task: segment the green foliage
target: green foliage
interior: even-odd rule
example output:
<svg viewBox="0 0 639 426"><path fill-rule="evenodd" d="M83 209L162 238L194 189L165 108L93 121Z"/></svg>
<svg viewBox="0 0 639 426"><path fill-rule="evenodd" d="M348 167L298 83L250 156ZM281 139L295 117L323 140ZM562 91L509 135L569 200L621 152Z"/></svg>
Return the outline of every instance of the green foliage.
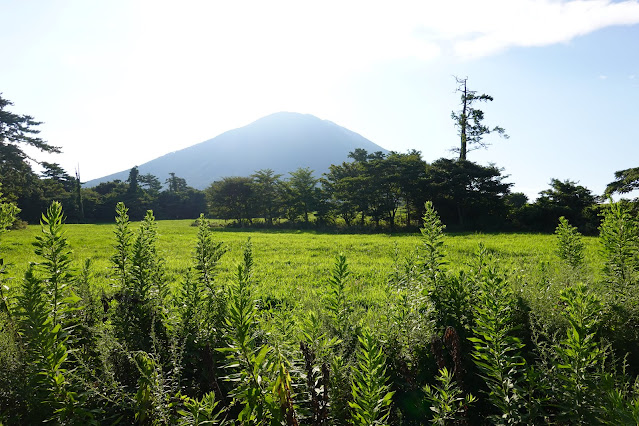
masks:
<svg viewBox="0 0 639 426"><path fill-rule="evenodd" d="M25 278L7 297L12 316L0 313L0 421L6 424L36 424L46 420L56 424L348 424L447 424L480 422L495 423L584 423L633 424L639 416L633 339L626 338L637 325L632 291L626 293L628 304L615 304L602 275L587 273L600 271L604 261L593 238L583 237L584 266L579 274L591 290L564 286L574 278L554 254L557 236L501 234L446 235L431 205L424 235L330 235L311 232L252 232L250 242L241 249L247 233L214 229L202 217L194 228L190 222L156 222L150 213L133 233L123 204L118 210L115 238L112 226L79 225L62 227L62 212L53 206L39 227L32 226L4 235L4 255ZM33 241L35 234L39 260L24 254L25 241ZM425 277L428 258L435 283ZM487 254L499 255L499 270ZM116 242L112 251L104 250L109 239ZM479 240L486 244L472 257ZM470 395L486 394L486 398L475 400ZM224 371L225 380L218 380L217 371ZM223 232L225 245L215 241ZM396 245L395 261L388 255ZM82 308L73 293L82 297ZM25 267L33 259L40 264ZM601 339L612 339L609 347Z"/></svg>
<svg viewBox="0 0 639 426"><path fill-rule="evenodd" d="M154 299L158 305L162 305L168 294L168 290L163 275L163 262L158 253L157 248L157 227L152 211L147 211L144 219L141 223L132 246L132 252L131 261L132 265L131 278L132 289L133 295L144 301Z"/></svg>
<svg viewBox="0 0 639 426"><path fill-rule="evenodd" d="M0 234L5 232L12 226L21 210L17 206L15 203L9 202L4 197L2 192L0 192ZM2 184L0 182L0 189L2 188Z"/></svg>
<svg viewBox="0 0 639 426"><path fill-rule="evenodd" d="M394 392L390 390L386 373L386 360L380 345L369 330L364 328L358 338L360 346L357 352L357 365L353 373L351 388L352 392L352 401L348 403L352 409L352 423L356 425L384 425L388 420Z"/></svg>
<svg viewBox="0 0 639 426"><path fill-rule="evenodd" d="M475 397L469 394L464 397L462 391L454 380L454 375L445 368L439 369L439 373L436 378L439 383L439 386L424 385L424 390L427 401L431 404L430 408L433 413L430 423L435 425L445 425L454 424L462 419L466 414L470 405L476 401Z"/></svg>
<svg viewBox="0 0 639 426"><path fill-rule="evenodd" d="M111 259L121 285L113 318L117 334L122 337L130 348L136 350L150 351L152 344L151 334L155 333L156 337L162 340L165 338L168 322L160 321L168 316L167 302L169 289L164 273L164 262L157 251L157 227L152 211L147 212L135 235L130 234L126 209L123 204L118 206L116 221L116 252Z"/></svg>
<svg viewBox="0 0 639 426"><path fill-rule="evenodd" d="M45 153L60 153L59 148L48 144L36 135L40 132L37 128L41 123L35 120L32 116L16 114L6 109L14 104L0 95L0 155L2 159L0 170L4 190L11 201L28 194L33 191L33 187L37 178L33 172L29 161L31 157L25 152L24 148L29 147Z"/></svg>
<svg viewBox="0 0 639 426"><path fill-rule="evenodd" d="M257 171L251 176L257 197L256 202L256 209L261 212L267 225L273 225L274 219L280 216L283 205L283 201L282 197L283 183L280 179L282 175L276 173L271 169L265 169Z"/></svg>
<svg viewBox="0 0 639 426"><path fill-rule="evenodd" d="M554 393L559 411L559 418L570 423L582 424L589 423L598 413L603 404L601 387L602 383L601 371L604 367L605 353L596 340L596 333L601 317L601 304L597 297L591 293L583 283L566 289L561 294L561 300L565 307L564 314L569 324L564 339L554 346L557 357L554 366L554 374L558 380Z"/></svg>
<svg viewBox="0 0 639 426"><path fill-rule="evenodd" d="M220 242L214 242L211 227L209 222L205 220L203 213L197 221L198 228L197 241L194 258L195 260L195 268L198 272L199 276L199 280L209 291L213 291L213 283L215 275L217 271L217 267L222 256L227 252L227 248Z"/></svg>
<svg viewBox="0 0 639 426"><path fill-rule="evenodd" d="M256 337L257 317L255 305L251 296L251 290L253 275L253 263L252 246L249 239L244 250L243 263L238 265L235 283L229 289L225 336L227 346L217 350L226 355L225 367L230 373L224 378L234 385L231 395L235 403L243 407L236 418L241 424L252 425L269 424L271 419L277 419L282 416L281 407L287 406L290 399L290 377L282 360L276 357L271 346L260 344Z"/></svg>
<svg viewBox="0 0 639 426"><path fill-rule="evenodd" d="M428 284L433 285L437 284L439 276L443 271L443 267L446 263L444 260L445 254L444 250L443 233L445 226L441 222L433 206L432 202L428 201L424 205L425 211L423 218L423 226L420 230L422 235L422 246L423 272Z"/></svg>
<svg viewBox="0 0 639 426"><path fill-rule="evenodd" d="M313 171L308 168L300 168L291 173L285 187L286 201L285 205L290 209L287 215L290 219L295 220L299 217L303 218L305 223L309 224L309 214L315 211L318 206L318 194L316 187L318 180L313 175Z"/></svg>
<svg viewBox="0 0 639 426"><path fill-rule="evenodd" d="M2 192L0 192L0 235L2 235L15 221L20 210L14 203L7 202L7 201L4 197ZM6 312L10 315L8 296L9 287L5 283L3 276L7 272L4 264L4 260L0 258L0 312ZM0 189L2 188L2 184L0 182Z"/></svg>
<svg viewBox="0 0 639 426"><path fill-rule="evenodd" d="M615 193L629 193L639 188L639 167L635 167L615 172L615 180L607 185L605 192L606 197Z"/></svg>
<svg viewBox="0 0 639 426"><path fill-rule="evenodd" d="M614 290L625 291L627 286L636 282L636 274L639 269L639 226L636 218L632 217L626 207L621 203L610 203L604 213L604 218L599 229L600 233L601 251L605 260L604 272L609 282L617 286Z"/></svg>
<svg viewBox="0 0 639 426"><path fill-rule="evenodd" d="M506 221L507 210L505 198L513 184L505 182L506 176L502 175L502 171L494 165L484 166L468 161L462 160L457 161L443 158L434 161L426 167L425 179L428 183L425 189L425 196L432 201L443 221L450 226L456 225L458 229L498 229L503 226Z"/></svg>
<svg viewBox="0 0 639 426"><path fill-rule="evenodd" d="M349 303L346 291L346 286L350 274L345 256L341 254L336 257L331 278L328 280L329 288L327 296L327 309L331 315L336 335L340 338L344 338L349 328L349 318L352 308Z"/></svg>
<svg viewBox="0 0 639 426"><path fill-rule="evenodd" d="M83 406L83 395L75 391L69 377L71 373L69 344L73 344L73 331L75 323L73 316L79 298L70 291L71 275L69 271L70 254L67 241L63 233L63 217L60 204L54 202L42 219L42 235L36 237L35 253L43 258L42 262L37 265L42 274L42 279L36 276L32 267L26 271L21 293L17 299L19 332L24 339L26 363L30 371L28 387L35 392L28 404L33 411L28 418L64 423L68 422L88 424L93 423L93 414Z"/></svg>
<svg viewBox="0 0 639 426"><path fill-rule="evenodd" d="M71 304L78 300L77 296L70 297L71 295L68 287L72 279L70 272L71 253L68 242L63 232L63 216L61 203L53 202L45 215L43 214L41 223L42 235L36 237L35 248L34 252L44 260L38 264L38 268L43 274L44 283L51 298L51 313L53 327L61 324L65 310Z"/></svg>
<svg viewBox="0 0 639 426"><path fill-rule="evenodd" d="M111 258L119 286L123 290L129 281L131 267L130 262L132 240L133 234L129 228L130 224L129 221L128 210L124 204L121 202L116 205L116 224L114 233L115 235L115 252Z"/></svg>
<svg viewBox="0 0 639 426"><path fill-rule="evenodd" d="M455 125L459 130L460 140L460 147L452 150L460 153L459 160L466 160L467 152L475 149L487 147L487 143L483 141L483 137L493 132L500 134L503 138L509 138L502 127L496 126L492 129L482 123L484 118L484 112L472 106L477 101L483 102L493 101L493 97L489 95L483 94L478 95L476 91L467 90L467 78L462 78L455 77L458 86L457 91L461 93L461 103L462 109L458 112L451 112L451 118L455 121Z"/></svg>
<svg viewBox="0 0 639 426"><path fill-rule="evenodd" d="M218 218L235 220L238 224L250 223L255 214L254 208L255 200L255 193L252 184L252 179L248 177L226 177L221 180L214 182L206 189L206 196L211 207L210 212L213 216Z"/></svg>
<svg viewBox="0 0 639 426"><path fill-rule="evenodd" d="M525 393L523 387L525 361L520 351L524 346L520 339L514 336L514 322L515 300L507 281L499 275L494 266L489 262L479 273L478 286L473 307L475 314L474 337L469 338L474 348L472 355L476 364L479 368L489 389L488 399L499 410L491 419L496 424L521 424L526 422ZM479 251L486 250L481 246Z"/></svg>
<svg viewBox="0 0 639 426"><path fill-rule="evenodd" d="M524 215L519 218L532 230L537 231L550 232L556 228L559 218L563 216L572 224L582 231L591 234L595 232L598 221L593 209L597 202L597 197L593 195L591 190L570 180L561 181L553 178L550 182L550 188L540 192L540 195L534 203L521 211Z"/></svg>
<svg viewBox="0 0 639 426"><path fill-rule="evenodd" d="M215 425L222 423L220 418L222 413L216 409L220 402L216 400L214 392L209 392L200 399L194 399L186 396L182 396L183 409L177 410L180 417L178 420L178 425L185 426Z"/></svg>
<svg viewBox="0 0 639 426"><path fill-rule="evenodd" d="M554 232L557 236L557 251L559 258L566 262L570 267L575 268L582 266L584 259L584 250L585 246L581 238L581 234L577 230L577 228L570 225L565 217L559 217L559 224Z"/></svg>

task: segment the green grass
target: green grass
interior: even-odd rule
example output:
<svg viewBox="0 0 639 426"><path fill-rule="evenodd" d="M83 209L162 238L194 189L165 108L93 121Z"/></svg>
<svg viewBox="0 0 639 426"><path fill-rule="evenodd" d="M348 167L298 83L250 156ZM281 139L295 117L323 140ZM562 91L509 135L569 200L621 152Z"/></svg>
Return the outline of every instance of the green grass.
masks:
<svg viewBox="0 0 639 426"><path fill-rule="evenodd" d="M389 285L389 278L394 271L401 277L401 267L424 243L420 234L336 234L311 231L254 230L213 227L213 237L229 248L222 258L216 280L218 286L232 286L236 290L217 292L213 299L224 309L205 303L193 305L200 329L189 344L184 336L186 360L182 366L194 375L199 361L208 359L208 346L226 348L235 331L244 329L241 315L231 324L232 312L249 312L245 319L255 341L286 357L298 386L302 383L300 340L316 346L319 362L329 362L331 370L332 415L343 420L351 415L338 404L345 405L350 397L351 373L356 368L357 338L369 329L385 350L387 372L398 397L392 404L402 413L424 419L429 417L429 405L409 398L420 398L419 389L425 384L436 384L435 354L430 354L433 336L446 339L450 327L456 327L465 370L477 380L467 382L482 405L476 413L495 413L482 392L478 373L470 360L469 336L476 336L474 318L480 314L491 320L485 308L495 301L512 307L511 337L524 339L523 356L546 376L542 390L550 399L549 411L553 416L558 361L543 355L563 348L567 328L566 303L575 301L561 295L583 282L597 295L597 318L602 347L608 344L615 358L628 361L618 386L626 386L626 373L630 384L639 371L635 298L629 306L614 306L615 292L601 274L603 263L597 238L585 237L585 266L573 269L558 259L556 236L536 234L448 234L443 238L447 274L407 278L419 288L411 289L404 284ZM114 253L114 225L67 225L64 232L73 252L72 267L77 274L87 258L92 263L90 284L98 293L84 290L100 346L117 337L127 344L145 344L127 335L123 312L145 312L125 291L111 299L111 308L104 317L98 294L116 292L110 258ZM198 230L190 220L157 222L157 249L164 262L168 286L184 290L183 281L192 265ZM34 253L33 243L41 230L39 225L3 234L0 240L0 255L8 266L8 284L15 297L28 263L41 261ZM481 274L472 270L480 243L495 261L491 276L505 279L507 293L478 293ZM240 292L236 275L248 238L252 243L253 275L248 293ZM163 297L154 301L170 313L160 324L181 325L186 298ZM345 254L350 278L329 283L339 253ZM6 361L14 358L13 341L0 342L0 357ZM131 371L114 363L119 378L128 378ZM109 410L127 412L131 419L133 409L115 404ZM492 340L491 327L484 327L484 341ZM140 395L134 383L126 385L131 395ZM5 375L9 381L21 376L13 369ZM242 297L249 301L248 311L240 308ZM140 223L130 223L130 229L136 233ZM153 356L170 356L170 352L154 352ZM167 387L162 389L164 397L172 397ZM455 343L445 343L445 349L451 351ZM148 317L139 314L141 327ZM264 377L276 377L263 368ZM16 307L21 300L10 297ZM13 336L9 333L0 333L0 338ZM469 274L458 280L457 273ZM179 336L180 328L170 328ZM119 355L115 348L105 349Z"/></svg>
<svg viewBox="0 0 639 426"><path fill-rule="evenodd" d="M218 282L225 283L232 279L236 264L240 261L243 246L250 236L253 244L259 295L263 299L304 309L317 305L318 289L324 286L337 254L345 253L353 278L351 289L355 300L367 306L383 304L386 297L385 287L389 273L392 269L395 245L402 254L407 254L420 245L419 234L327 234L310 231L229 230L224 228L215 228L215 236L228 247L229 251L222 259ZM462 269L467 265L480 242L498 259L502 268L520 277L528 277L521 282L539 281L540 263L545 262L551 276L556 268L560 268L556 255L556 243L554 235L526 234L475 234L447 234L445 241L449 269ZM65 226L65 232L73 252L74 265L78 270L86 259L91 259L94 284L108 291L110 284L110 257L113 253L113 224L73 224ZM158 221L158 249L166 263L169 281L179 283L192 265L192 255L196 239L197 229L191 220ZM28 262L38 262L37 256L33 254L33 242L40 231L40 225L31 225L24 229L12 231L2 236L0 254L9 265L9 277L21 278ZM597 274L601 263L598 255L596 238L586 237L586 264L591 268L590 275ZM132 223L130 229L137 230L138 223Z"/></svg>

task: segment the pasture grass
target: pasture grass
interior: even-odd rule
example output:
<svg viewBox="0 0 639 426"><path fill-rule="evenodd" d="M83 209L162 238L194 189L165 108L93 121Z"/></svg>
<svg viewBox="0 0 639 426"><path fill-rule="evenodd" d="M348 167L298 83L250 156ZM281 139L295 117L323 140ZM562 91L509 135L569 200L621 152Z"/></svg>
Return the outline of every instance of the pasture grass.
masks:
<svg viewBox="0 0 639 426"><path fill-rule="evenodd" d="M393 268L395 250L403 257L416 250L420 244L420 234L336 234L313 231L233 229L213 227L216 239L223 242L229 249L220 264L218 282L222 284L230 282L241 259L243 247L250 237L253 244L257 285L256 290L262 302L303 310L312 309L317 305L336 257L340 252L345 255L352 275L351 296L355 302L366 308L384 306L387 298L386 285L389 273ZM498 260L501 269L516 278L513 282L524 296L540 309L569 282L556 282L555 277L571 276L582 281L597 282L602 264L599 256L597 238L584 236L586 269L577 277L566 273L556 255L556 239L554 235L532 234L498 234L466 233L462 234L447 234L444 240L448 270L460 270L466 268L480 243ZM73 266L78 273L85 260L90 259L93 285L109 294L111 287L111 267L110 258L114 252L114 224L67 224L65 230L73 255ZM166 265L167 277L172 284L180 283L192 266L197 230L191 219L158 221L158 250ZM0 247L0 255L8 266L9 287L12 279L21 279L29 262L39 262L32 245L41 230L40 225L30 225L23 229L12 231L2 236ZM130 228L136 231L139 223L132 222Z"/></svg>
<svg viewBox="0 0 639 426"><path fill-rule="evenodd" d="M167 329L179 336L194 317L201 330L184 331L184 368L195 376L199 360L216 365L207 345L227 352L241 347L240 330L255 330L248 338L289 358L292 377L301 383L300 356L296 348L297 342L311 342L321 362L328 362L334 375L331 383L332 415L343 420L351 416L344 406L355 383L350 370L362 368L356 338L370 334L384 347L387 371L397 394L392 424L400 424L403 414L426 419L431 402L418 402L420 385L435 382L439 361L435 344L441 336L461 336L461 341L444 343L456 367L480 377L469 359L487 349L487 342L500 338L501 329L491 329L489 324L506 323L510 337L502 342L502 355L513 353L512 363L524 358L547 376L541 385L529 377L531 389L542 389L549 398L548 413L560 419L567 416L555 410L556 371L567 365L560 356L570 353L567 340L558 340L570 327L566 306L596 308L602 347L613 348L609 353L624 360L610 365L636 378L639 353L634 306L614 305L616 293L602 274L603 262L598 238L584 237L584 261L582 266L571 267L557 256L557 236L537 234L447 234L443 237L445 266L430 278L427 266L421 267L414 262L428 262L428 257L415 255L428 239L418 234L337 234L312 231L237 229L222 228L216 223L212 229L213 237L228 248L217 269L216 286L227 287L227 292L213 287L214 298L191 303L185 292L185 280L193 266L198 230L191 220L157 222L157 251L164 267L166 283L176 291L176 297L146 298L170 314L160 319L160 334L155 334L155 317L144 316L146 305L140 303L132 283L115 286L115 273L110 260L115 252L115 224L65 225L64 233L72 251L72 272L79 276L84 261L91 261L89 286L74 285L89 300L85 314L93 313L102 344L115 336L130 345L147 345L136 330L148 325L155 357L165 356L171 365L182 360L173 352L156 352ZM1 284L8 284L14 297L29 263L40 261L32 246L42 228L36 224L4 234L0 242L0 256L8 267ZM344 254L350 275L336 278L336 257ZM585 298L579 299L575 289L585 289L584 283L597 295L587 307ZM12 360L14 343L0 341L0 356ZM495 413L484 394L478 413ZM484 346L470 346L468 337L480 335ZM572 405L575 399L568 388L561 402ZM126 384L140 398L141 382ZM244 256L249 238L252 246L251 263ZM144 401L134 408L136 417L147 409ZM237 367L238 354L226 359L229 367ZM130 372L117 364L115 368L125 380ZM248 356L251 371L264 367ZM484 386L477 382L468 382L476 394ZM493 364L483 364L484 370L501 366L501 358ZM549 349L559 354L544 365ZM286 362L278 361L280 375L286 373ZM152 270L139 260L136 271ZM241 278L247 267L253 274L251 280ZM172 396L170 388L158 388L159 394ZM133 223L129 227L135 234L141 223ZM124 255L135 256L135 250L121 250ZM486 252L494 261L481 263ZM20 375L11 371L6 382ZM524 380L511 370L513 380ZM181 310L189 302L194 310ZM618 415L611 411L605 415L614 419ZM572 299L565 296L567 290L574 292ZM620 375L619 386L628 386ZM96 299L102 291L108 298ZM461 354L464 360L458 360L453 353ZM596 380L598 373L588 370ZM115 412L124 407L113 405ZM485 326L477 333L477 324ZM478 265L488 268L480 272Z"/></svg>

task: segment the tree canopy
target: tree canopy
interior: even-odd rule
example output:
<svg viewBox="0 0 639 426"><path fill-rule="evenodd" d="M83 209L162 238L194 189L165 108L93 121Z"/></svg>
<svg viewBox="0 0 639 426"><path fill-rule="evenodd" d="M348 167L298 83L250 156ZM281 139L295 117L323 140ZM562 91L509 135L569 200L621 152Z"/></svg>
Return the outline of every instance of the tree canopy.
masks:
<svg viewBox="0 0 639 426"><path fill-rule="evenodd" d="M29 161L38 162L25 152L24 147L31 147L42 152L51 153L59 153L60 149L47 143L37 136L40 131L36 128L42 123L35 120L32 116L16 114L7 109L14 104L3 97L0 92L0 178L7 198L14 201L31 193L37 180Z"/></svg>
<svg viewBox="0 0 639 426"><path fill-rule="evenodd" d="M635 167L615 172L615 180L607 185L605 192L607 196L617 193L621 194L626 193L639 189L639 167Z"/></svg>
<svg viewBox="0 0 639 426"><path fill-rule="evenodd" d="M467 160L467 152L480 148L484 148L488 145L483 139L484 136L494 132L499 134L505 138L509 137L501 126L495 126L492 129L483 123L484 117L484 112L473 105L479 102L484 102L493 101L493 97L486 94L480 94L467 88L467 78L462 78L455 77L458 86L457 91L461 93L461 110L452 112L451 117L454 121L459 133L460 139L460 147L452 150L459 153L459 160Z"/></svg>

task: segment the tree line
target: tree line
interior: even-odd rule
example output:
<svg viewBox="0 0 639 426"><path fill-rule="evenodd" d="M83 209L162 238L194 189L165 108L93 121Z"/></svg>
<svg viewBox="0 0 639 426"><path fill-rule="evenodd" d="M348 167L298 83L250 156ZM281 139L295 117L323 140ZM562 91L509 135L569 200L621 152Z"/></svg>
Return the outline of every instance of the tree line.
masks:
<svg viewBox="0 0 639 426"><path fill-rule="evenodd" d="M25 146L46 153L60 153L60 148L48 144L37 136L39 123L30 116L15 114L5 109L13 103L0 97L0 178L6 198L21 208L20 219L35 224L52 201L59 201L64 207L69 222L91 222L112 221L112 214L118 201L126 202L132 220L141 220L147 210L153 210L157 219L194 219L204 212L210 217L229 220L231 225L244 226L344 227L352 229L417 229L425 201L431 200L450 230L511 230L552 232L560 216L564 216L585 233L595 233L599 223L599 197L574 181L552 179L549 188L543 191L535 202L530 203L525 194L511 191L513 185L496 165L483 166L466 159L468 151L487 146L481 137L492 132L506 136L503 128L497 126L491 129L482 123L484 113L472 105L478 101L491 101L492 97L467 90L466 79L458 79L462 103L461 111L451 113L460 134L459 159L442 158L429 163L423 160L419 151L381 153L357 149L350 153L348 161L330 166L329 170L320 176L308 168L300 168L284 176L269 169L256 170L251 176L225 177L202 191L189 186L185 179L171 173L163 180L151 174L140 174L137 167L132 168L126 181L116 180L102 183L92 188L83 188L78 170L72 177L58 164L35 160L25 153ZM631 192L639 186L639 168L617 171L605 194ZM41 169L37 174L30 165L35 161Z"/></svg>

